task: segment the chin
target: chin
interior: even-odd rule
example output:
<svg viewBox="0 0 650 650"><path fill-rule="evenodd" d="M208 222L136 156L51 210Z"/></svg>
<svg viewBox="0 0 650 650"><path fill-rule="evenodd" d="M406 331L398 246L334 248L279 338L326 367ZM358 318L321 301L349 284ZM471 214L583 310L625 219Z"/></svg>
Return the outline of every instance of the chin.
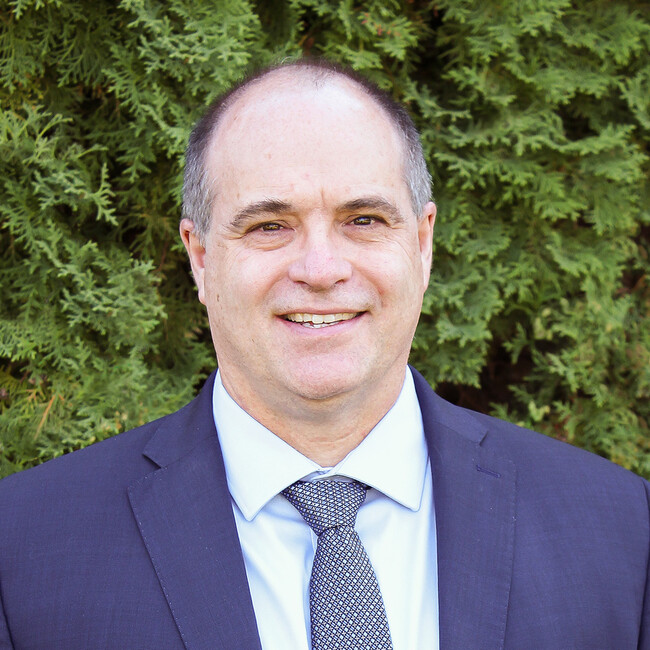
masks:
<svg viewBox="0 0 650 650"><path fill-rule="evenodd" d="M311 369L305 373L292 377L289 382L292 386L292 391L298 396L308 400L321 401L327 400L352 391L364 381L353 372L344 366L340 366L327 372Z"/></svg>
<svg viewBox="0 0 650 650"><path fill-rule="evenodd" d="M337 380L319 382L311 382L307 384L303 383L294 386L293 392L299 397L313 401L324 401L338 396L348 392L353 389L348 381L343 382L340 378Z"/></svg>

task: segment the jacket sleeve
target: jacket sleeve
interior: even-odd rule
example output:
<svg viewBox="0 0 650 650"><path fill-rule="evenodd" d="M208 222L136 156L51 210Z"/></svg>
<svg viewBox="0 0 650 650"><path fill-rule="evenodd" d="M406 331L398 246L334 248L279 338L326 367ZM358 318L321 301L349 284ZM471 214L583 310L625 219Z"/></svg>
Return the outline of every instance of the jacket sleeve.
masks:
<svg viewBox="0 0 650 650"><path fill-rule="evenodd" d="M650 483L644 481L646 493L646 497L648 504L648 518L645 523L648 529L648 537L649 547L647 556L645 592L640 629L638 650L650 650Z"/></svg>
<svg viewBox="0 0 650 650"><path fill-rule="evenodd" d="M7 622L3 604L2 599L1 584L0 587L0 650L8 650L14 648L10 635Z"/></svg>

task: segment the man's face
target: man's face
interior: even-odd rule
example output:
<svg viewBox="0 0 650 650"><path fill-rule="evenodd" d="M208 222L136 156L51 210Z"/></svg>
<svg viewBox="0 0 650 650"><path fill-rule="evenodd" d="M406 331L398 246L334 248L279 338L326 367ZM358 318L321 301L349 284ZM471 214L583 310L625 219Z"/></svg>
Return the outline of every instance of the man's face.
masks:
<svg viewBox="0 0 650 650"><path fill-rule="evenodd" d="M339 398L372 399L378 392L399 390L429 275L435 206L430 203L419 221L413 216L408 190L403 180L401 143L386 117L373 103L344 81L313 88L309 82L281 86L265 80L230 107L209 149L207 165L215 190L211 227L202 248L187 222L180 229L188 248L201 302L207 306L212 335L224 384L232 396L254 416L257 405L275 412L289 412Z"/></svg>

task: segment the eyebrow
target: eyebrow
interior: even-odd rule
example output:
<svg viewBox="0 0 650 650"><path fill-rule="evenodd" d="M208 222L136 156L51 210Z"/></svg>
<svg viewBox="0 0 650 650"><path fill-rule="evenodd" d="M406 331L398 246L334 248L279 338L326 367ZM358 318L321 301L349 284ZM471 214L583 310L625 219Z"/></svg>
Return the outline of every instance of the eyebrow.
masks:
<svg viewBox="0 0 650 650"><path fill-rule="evenodd" d="M360 197L344 203L337 207L337 212L377 211L388 215L393 220L398 223L404 222L404 218L394 204L384 198L377 196L369 196L365 197Z"/></svg>
<svg viewBox="0 0 650 650"><path fill-rule="evenodd" d="M265 199L248 205L237 212L233 217L229 225L233 228L239 228L243 226L249 221L261 215L279 215L286 214L294 210L290 203L284 201L275 199Z"/></svg>

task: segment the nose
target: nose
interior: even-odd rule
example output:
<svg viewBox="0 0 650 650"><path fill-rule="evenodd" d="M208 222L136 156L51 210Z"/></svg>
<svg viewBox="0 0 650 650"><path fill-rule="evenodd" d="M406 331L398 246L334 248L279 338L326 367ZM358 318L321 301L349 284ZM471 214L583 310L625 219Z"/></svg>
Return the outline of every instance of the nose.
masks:
<svg viewBox="0 0 650 650"><path fill-rule="evenodd" d="M296 256L289 266L289 277L292 281L306 284L314 290L326 290L338 283L350 279L352 272L352 265L345 255L344 242L339 241L335 233L329 228L315 228L306 233L295 243L299 248Z"/></svg>

